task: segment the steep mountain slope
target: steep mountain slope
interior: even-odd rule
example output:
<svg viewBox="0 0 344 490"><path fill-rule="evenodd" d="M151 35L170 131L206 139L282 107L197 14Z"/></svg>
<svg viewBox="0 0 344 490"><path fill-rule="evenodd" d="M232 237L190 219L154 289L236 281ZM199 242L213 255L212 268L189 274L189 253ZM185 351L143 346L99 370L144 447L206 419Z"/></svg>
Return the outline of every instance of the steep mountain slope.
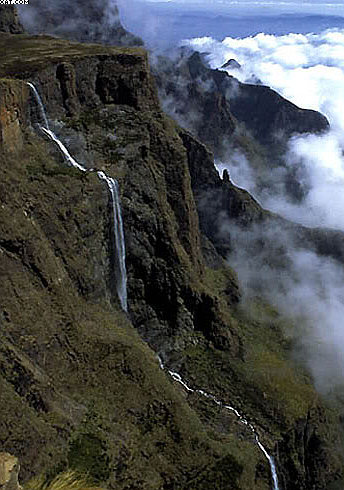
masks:
<svg viewBox="0 0 344 490"><path fill-rule="evenodd" d="M229 453L225 442L208 435L193 412L186 405L184 398L161 371L153 353L142 342L119 307L113 286L110 225L107 190L93 174L85 175L62 165L57 154L42 140L26 129L26 116L29 105L29 88L20 82L3 81L1 86L3 114L10 114L11 118L1 118L3 135L1 165L3 169L1 183L1 407L0 437L2 448L17 454L22 459L22 478L45 471L54 472L68 464L90 473L95 478L115 488L185 488L200 473L213 475L220 480L231 478L233 488L237 488L242 466ZM175 235L173 213L169 220L157 214L160 226ZM15 136L10 127L18 127L15 149L7 144ZM168 210L167 197L163 193L160 204ZM130 57L135 61L134 51Z"/></svg>
<svg viewBox="0 0 344 490"><path fill-rule="evenodd" d="M308 375L290 360L290 346L283 317L258 298L249 304L241 303L237 277L220 256L209 238L222 250L204 223L198 192L201 184L224 192L239 221L266 214L248 194L213 176L213 161L206 148L162 113L144 50L93 45L82 45L45 37L1 35L1 51L0 122L1 146L0 263L1 352L0 357L1 404L0 447L21 457L24 479L43 471L51 475L68 465L90 472L93 477L112 488L183 489L270 489L270 467L249 430L233 415L196 393L188 394L161 371L152 351L139 337L134 326L171 368L178 369L193 387L202 388L236 407L253 422L264 444L276 456L281 489L330 489L342 479L340 414L326 406L314 390ZM20 79L35 82L46 107L51 127L68 145L73 155L89 168L103 169L120 183L127 252L129 316L121 312L114 287L113 248L107 190L93 173L83 174L64 166L60 154L43 139L35 124L42 119L33 95Z"/></svg>
<svg viewBox="0 0 344 490"><path fill-rule="evenodd" d="M191 52L186 48L181 48L176 60L161 57L157 59L156 74L162 98L170 98L171 107L175 106L175 116L182 118L191 125L200 139L210 146L217 156L221 155L225 138L229 139L238 129L238 124L243 123L246 129L259 144L271 148L296 133L316 133L328 130L329 124L325 116L316 111L299 108L284 98L267 86L246 83L242 83L225 71L218 69L209 69L203 55L197 52ZM215 124L211 117L219 117L219 124ZM212 105L216 110L210 111Z"/></svg>
<svg viewBox="0 0 344 490"><path fill-rule="evenodd" d="M254 175L256 194L261 195L263 191L271 192L276 186L276 179L272 171L279 167L283 168L283 172L279 172L280 178L284 177L285 193L297 200L302 200L306 191L293 174L293 169L287 168L284 160L288 139L292 136L298 134L327 132L329 124L325 116L315 111L302 109L291 103L267 86L240 82L221 69L210 69L204 55L182 47L174 58L158 57L153 67L164 109L184 127L190 131L213 151L216 159L229 162L236 151L246 160Z"/></svg>
<svg viewBox="0 0 344 490"><path fill-rule="evenodd" d="M311 250L320 255L330 257L341 263L344 261L344 236L341 231L323 228L310 228L296 224L264 209L258 203L246 190L239 188L232 183L227 171L222 180L213 164L214 157L207 147L198 142L189 132L183 129L179 129L179 133L187 150L192 187L198 210L201 229L222 256L226 258L235 246L235 236L239 227L243 235L248 234L250 229L256 227L256 253L263 249L272 257L274 248L278 256L291 245L301 249ZM278 230L278 233L269 234L272 229ZM277 234L281 233L280 240ZM287 235L289 240L284 241Z"/></svg>

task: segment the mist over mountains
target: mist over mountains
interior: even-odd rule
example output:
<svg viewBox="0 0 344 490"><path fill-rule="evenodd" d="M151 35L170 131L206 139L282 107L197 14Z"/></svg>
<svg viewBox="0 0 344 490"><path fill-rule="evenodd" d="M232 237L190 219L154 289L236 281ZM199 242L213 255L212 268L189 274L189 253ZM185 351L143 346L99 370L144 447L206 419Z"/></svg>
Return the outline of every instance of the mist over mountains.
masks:
<svg viewBox="0 0 344 490"><path fill-rule="evenodd" d="M113 0L107 0L103 1L95 0L91 0L86 3L80 0L76 0L72 2L64 1L60 1L55 3L42 0L33 0L30 4L30 9L23 5L19 10L20 14L27 31L34 33L46 33L66 38L83 42L95 42L130 46L131 45L141 45L142 41L137 37L132 35L122 27L119 17L117 2Z"/></svg>
<svg viewBox="0 0 344 490"><path fill-rule="evenodd" d="M165 110L212 147L218 155L216 165L221 174L225 168L236 184L251 191L265 209L276 212L290 220L311 227L326 227L344 231L343 210L344 180L342 96L343 78L343 17L290 14L237 18L236 26L240 30L240 39L227 17L227 35L221 42L221 18L216 10L212 15L203 14L203 24L195 21L197 14L191 10L180 17L180 29L208 30L208 36L182 42L183 45L202 53L198 62L186 51L181 57L175 56L169 70L160 58L154 59L157 74L167 71L168 83L162 85L161 95ZM297 317L300 325L294 332L302 357L313 372L319 390L327 393L344 382L341 361L344 357L341 322L344 312L344 295L341 290L343 270L317 254L298 247L292 234L267 227L254 226L250 231L237 228L234 222L224 217L218 221L218 236L225 241L230 237L231 249L228 255L229 262L238 273L240 283L248 295L260 293L286 314ZM235 121L225 114L228 110L240 121L245 120L243 110L245 97L251 101L260 89L254 85L258 79L260 84L270 87L301 108L319 111L328 117L330 129L317 135L313 131L300 135L297 130L287 136L287 118L275 123L275 132L264 129L271 112L271 103L261 97L254 107L247 104L245 110L247 135L257 139L257 128L271 137L267 152L258 148L250 151L238 142L240 130ZM226 89L219 89L221 77L216 71L230 59L236 60L240 65L225 69L230 76ZM214 103L210 102L211 95L221 91L228 104L226 110L224 101L220 100L222 123L214 119ZM269 247L282 250L280 264L269 256ZM166 24L167 36L177 34L173 21L169 31ZM173 6L164 8L159 6L162 16L173 10ZM213 75L200 67L202 63L213 68ZM211 38L213 21L219 30ZM259 251L256 244L260 241L268 243ZM235 85L236 78L248 86ZM211 203L204 196L204 209ZM259 152L263 155L259 164L256 158ZM161 39L155 39L156 46L161 45ZM223 121L227 118L227 133ZM190 63L184 60L190 55ZM260 108L258 119L256 107ZM318 34L309 34L314 29ZM252 95L248 94L252 85Z"/></svg>
<svg viewBox="0 0 344 490"><path fill-rule="evenodd" d="M343 223L341 211L344 181L343 138L344 122L341 109L344 104L342 87L344 82L344 59L343 55L344 31L335 27L320 34L291 34L283 36L275 36L264 34L242 39L227 38L220 42L206 38L195 39L189 43L193 48L209 53L208 58L212 67L220 67L227 59L234 58L241 64L241 69L229 69L228 73L244 81L254 74L265 84L273 88L300 107L317 110L326 115L330 123L330 132L320 136L307 135L302 137L295 135L290 139L285 155L285 160L288 166L298 172L300 181L310 188L301 207L296 206L285 197L269 196L269 191L261 197L263 204L270 209L281 213L288 218L314 226L327 226L343 229ZM276 179L281 179L281 175L277 172ZM242 180L239 185L246 185Z"/></svg>
<svg viewBox="0 0 344 490"><path fill-rule="evenodd" d="M230 173L233 161L235 181L241 186L251 188L264 207L303 225L318 227L323 226L344 230L343 211L344 184L343 93L344 68L343 49L344 31L339 28L331 28L319 34L289 34L284 36L261 34L241 39L227 37L221 42L207 38L201 38L190 41L188 45L202 52L208 53L206 57L212 67L218 68L231 58L239 62L241 68L227 69L229 74L243 81L249 80L253 74L263 83L273 88L300 107L318 110L328 117L331 129L321 135L293 135L288 141L283 158L285 168L271 164L269 176L269 186L260 191L253 186L263 171L247 164L246 155L228 154L228 162L222 158L218 165ZM294 241L285 234L275 236L273 240L281 245L287 243L290 264L285 271L275 269L268 264L264 255L260 260L258 255L251 261L248 242L257 240L257 228L250 239L246 233L236 234L239 241L230 261L248 287L266 280L265 291L269 291L268 298L287 313L301 317L308 326L304 331L299 331L301 345L307 346L307 358L321 390L329 391L333 385L342 383L341 361L344 357L344 347L341 320L344 314L344 295L342 289L342 270L312 254L296 251ZM304 190L297 203L288 194L282 184L287 171L293 171L293 188L298 185ZM234 107L241 92L232 94L231 102ZM269 281L275 285L271 291L268 286ZM276 131L276 139L280 138Z"/></svg>

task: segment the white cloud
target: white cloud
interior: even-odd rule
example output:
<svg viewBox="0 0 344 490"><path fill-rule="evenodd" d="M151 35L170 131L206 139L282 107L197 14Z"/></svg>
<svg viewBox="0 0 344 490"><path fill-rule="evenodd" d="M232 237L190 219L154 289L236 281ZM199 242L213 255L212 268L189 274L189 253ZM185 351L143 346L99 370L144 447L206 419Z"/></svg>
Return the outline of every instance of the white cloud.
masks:
<svg viewBox="0 0 344 490"><path fill-rule="evenodd" d="M190 45L196 49L210 52L210 62L214 68L222 65L230 58L236 59L242 66L241 82L253 72L266 84L277 90L291 101L302 107L322 111L327 115L332 123L338 124L338 116L331 109L333 104L329 103L335 99L338 104L344 103L344 94L342 89L344 80L344 30L330 30L317 35L313 34L290 34L282 36L275 36L262 33L255 36L242 39L235 39L228 37L221 42L208 38L200 38L189 41Z"/></svg>
<svg viewBox="0 0 344 490"><path fill-rule="evenodd" d="M231 181L236 185L240 187L245 187L245 189L252 193L254 192L255 188L255 176L249 163L246 157L242 153L237 150L232 150L226 162L219 161L215 161L215 166L221 178L225 169L227 170Z"/></svg>
<svg viewBox="0 0 344 490"><path fill-rule="evenodd" d="M229 59L234 57L241 65L243 69L235 74L244 81L253 73L263 82L300 107L317 110L326 115L331 123L331 133L321 136L300 136L291 140L287 159L288 165L297 165L301 162L305 167L309 176L310 191L302 207L286 201L285 197L266 195L263 204L287 217L308 225L324 225L344 230L344 215L341 211L344 207L344 160L343 156L344 136L344 30L332 29L319 34L291 34L280 36L267 35L263 33L243 39L235 39L228 37L221 42L208 38L195 39L188 42L194 49L210 52L209 61L213 67L219 67Z"/></svg>
<svg viewBox="0 0 344 490"><path fill-rule="evenodd" d="M254 73L261 81L301 107L320 111L328 117L332 129L324 135L296 135L290 139L285 157L287 168L293 170L299 182L306 185L308 190L302 203L296 203L285 195L283 180L286 170L281 168L271 171L271 177L276 185L264 190L264 194L259 198L264 206L294 221L313 227L321 226L344 229L344 30L332 29L319 34L291 34L280 36L261 34L243 39L226 38L221 42L208 38L194 39L188 43L197 50L210 53L209 58L212 67L220 67L230 58L236 59L243 68L235 73L243 82ZM288 315L293 314L299 318L297 335L303 358L311 369L319 389L325 392L344 381L344 289L344 269L332 260L321 257L312 252L295 249L292 238L282 231L254 229L234 232L232 223L229 228L232 242L237 244L236 251L230 258L231 263L237 271L243 286L248 290L252 287L260 288L267 298ZM256 253L253 244L261 235L270 236L270 246L287 245L288 269L277 270L269 264L266 254L271 251ZM234 156L226 162L218 162L217 167L220 173L225 167L238 183L250 189L254 188L255 176L246 160ZM224 222L223 231L229 225Z"/></svg>

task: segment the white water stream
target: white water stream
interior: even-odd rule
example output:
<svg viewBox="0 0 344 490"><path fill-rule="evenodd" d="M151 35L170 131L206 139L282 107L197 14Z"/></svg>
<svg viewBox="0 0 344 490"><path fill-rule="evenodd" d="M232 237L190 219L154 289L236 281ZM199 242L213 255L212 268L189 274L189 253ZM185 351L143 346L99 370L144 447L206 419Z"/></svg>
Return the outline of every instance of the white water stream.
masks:
<svg viewBox="0 0 344 490"><path fill-rule="evenodd" d="M40 96L36 88L32 83L28 82L27 83L28 85L31 89L35 97L38 107L39 107L40 115L43 121L44 125L45 128L49 129L49 126L45 111L45 109Z"/></svg>
<svg viewBox="0 0 344 490"><path fill-rule="evenodd" d="M123 222L121 212L118 183L117 180L109 177L102 171L97 171L97 174L100 179L106 181L112 198L114 225L115 247L116 247L119 273L119 277L116 285L118 294L123 310L127 312L127 278L125 258L126 254L125 248L124 231Z"/></svg>
<svg viewBox="0 0 344 490"><path fill-rule="evenodd" d="M276 468L275 463L273 457L269 455L262 443L261 443L257 432L253 425L247 421L247 419L237 411L233 406L227 405L220 401L214 396L200 389L194 389L189 386L182 378L179 373L172 371L165 367L159 355L158 357L160 368L168 372L171 377L185 388L185 390L191 393L197 393L204 397L213 401L217 405L225 409L234 413L241 423L248 427L250 431L254 434L255 440L259 448L262 452L269 463L273 482L273 490L279 490L278 480Z"/></svg>
<svg viewBox="0 0 344 490"><path fill-rule="evenodd" d="M116 282L117 293L123 310L127 312L127 279L125 259L125 246L123 224L121 212L120 199L119 195L118 182L101 171L96 171L98 178L106 183L110 193L113 213L113 222L115 245L115 249L117 254L118 272L118 278ZM44 106L40 96L35 86L31 83L27 82L33 93L38 106L43 125L38 125L42 131L51 141L55 143L59 150L62 154L68 165L73 167L83 172L93 172L95 169L88 169L76 161L70 154L68 150L56 135L50 130Z"/></svg>

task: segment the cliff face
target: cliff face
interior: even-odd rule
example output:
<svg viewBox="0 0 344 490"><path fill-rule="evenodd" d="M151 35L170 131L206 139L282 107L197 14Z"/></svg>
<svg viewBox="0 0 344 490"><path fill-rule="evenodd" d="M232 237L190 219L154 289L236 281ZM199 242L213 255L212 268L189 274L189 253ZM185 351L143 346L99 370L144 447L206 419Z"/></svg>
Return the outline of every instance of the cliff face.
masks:
<svg viewBox="0 0 344 490"><path fill-rule="evenodd" d="M1 76L7 78L1 85L1 126L22 143L14 147L5 136L1 149L0 218L0 442L2 449L21 457L24 479L44 471L51 476L68 465L89 472L93 478L113 488L186 489L226 488L267 490L270 486L270 469L252 434L233 415L194 393L188 395L162 372L151 348L158 351L169 367L179 370L192 386L205 389L224 401L233 404L253 422L264 444L276 457L282 489L328 489L342 477L338 414L327 407L315 392L306 374L292 363L280 315L259 299L248 305L241 304L237 277L220 256L229 244L216 242L215 224L203 203L205 194L220 196L220 210L230 210L232 218L242 226L264 219L265 213L248 194L216 176L210 151L162 113L144 50L74 44L46 37L0 37ZM59 153L27 124L40 121L39 110L25 83L10 77L35 82L46 107L51 126L68 145L74 157L90 168L102 169L119 180L127 253L129 316L121 311L116 294L108 191L93 173L84 174L64 166ZM140 339L137 330L150 346Z"/></svg>
<svg viewBox="0 0 344 490"><path fill-rule="evenodd" d="M20 154L1 153L1 317L0 389L1 405L0 430L1 446L19 455L23 462L22 477L25 481L28 477L43 472L54 473L68 464L91 474L93 478L115 488L146 487L157 488L186 486L201 469L205 473L212 471L220 475L230 467L234 474L233 489L241 471L241 466L228 452L224 443L219 443L206 434L196 415L188 408L183 397L160 370L152 352L141 340L117 305L111 265L111 250L110 221L107 190L93 174L85 175L71 169L65 169L55 154L51 155L49 145L29 132ZM173 234L173 217L168 224L162 215L157 224ZM195 462L194 450L202 456ZM179 456L175 450L176 443L180 449ZM164 200L160 205L169 208Z"/></svg>
<svg viewBox="0 0 344 490"><path fill-rule="evenodd" d="M0 80L0 145L10 151L14 152L21 149L23 144L23 140L22 127L27 123L25 107L25 100L27 100L28 87L23 87L23 83L9 83L5 80Z"/></svg>
<svg viewBox="0 0 344 490"><path fill-rule="evenodd" d="M251 244L258 254L263 249L267 255L273 256L273 249L279 255L287 252L290 246L301 249L314 251L318 255L332 258L340 263L344 263L344 234L340 231L323 228L313 229L296 224L262 208L256 200L245 190L234 185L231 181L228 173L221 179L213 164L213 154L187 131L179 128L179 133L187 150L188 160L191 178L191 183L198 211L201 230L213 244L220 255L225 258L237 247L236 238L238 231L243 236L254 229L256 237ZM277 228L284 238L279 238L274 234L268 232ZM284 242L287 234L288 240Z"/></svg>
<svg viewBox="0 0 344 490"><path fill-rule="evenodd" d="M24 28L19 20L18 15L16 8L9 5L0 5L0 32L4 32L14 34L20 34L24 32Z"/></svg>
<svg viewBox="0 0 344 490"><path fill-rule="evenodd" d="M223 70L210 69L199 52L191 53L181 50L177 63L167 59L159 59L156 70L158 83L162 96L168 98L170 102L170 108L175 108L174 115L184 120L202 141L211 147L217 156L221 156L223 149L236 135L240 129L242 123L246 130L263 147L268 146L271 151L275 146L280 150L280 144L294 134L325 132L329 126L326 117L316 111L301 109L278 94L267 86L242 83ZM192 113L197 115L193 120ZM217 116L217 123L213 118Z"/></svg>
<svg viewBox="0 0 344 490"><path fill-rule="evenodd" d="M52 2L48 2L44 0L32 0L30 3L30 8L22 7L20 11L25 27L28 32L36 34L41 33L54 35L68 39L81 42L93 42L124 46L139 46L144 43L141 39L125 30L120 21L118 8L116 3L112 0L90 0L86 3L81 0L75 0L71 3L66 1Z"/></svg>
<svg viewBox="0 0 344 490"><path fill-rule="evenodd" d="M284 98L268 87L261 85L242 83L224 71L211 69L207 66L200 53L191 53L181 51L178 63L165 59L160 59L157 71L158 84L163 96L170 97L173 101L177 116L184 117L188 120L188 112L196 112L198 116L195 120L195 130L199 138L207 144L217 153L221 152L222 144L224 138L230 139L237 128L238 123L243 123L251 135L262 145L271 147L295 134L323 132L327 130L329 126L327 118L318 112L306 109L301 109ZM214 122L210 117L218 117L219 122L214 129ZM217 111L209 111L209 104L217 107ZM192 124L192 115L188 122Z"/></svg>
<svg viewBox="0 0 344 490"><path fill-rule="evenodd" d="M225 162L231 162L232 155L236 153L246 160L255 181L254 194L258 196L271 193L271 191L280 192L278 186L282 184L284 193L296 201L301 201L307 192L307 184L300 185L292 169L287 166L284 158L289 138L294 135L325 132L329 127L326 117L315 111L302 109L293 104L268 87L255 84L242 83L222 70L210 69L203 55L181 48L175 60L159 57L154 69L164 109L184 127L190 131L213 151L216 159ZM273 176L278 167L282 176L277 186Z"/></svg>

